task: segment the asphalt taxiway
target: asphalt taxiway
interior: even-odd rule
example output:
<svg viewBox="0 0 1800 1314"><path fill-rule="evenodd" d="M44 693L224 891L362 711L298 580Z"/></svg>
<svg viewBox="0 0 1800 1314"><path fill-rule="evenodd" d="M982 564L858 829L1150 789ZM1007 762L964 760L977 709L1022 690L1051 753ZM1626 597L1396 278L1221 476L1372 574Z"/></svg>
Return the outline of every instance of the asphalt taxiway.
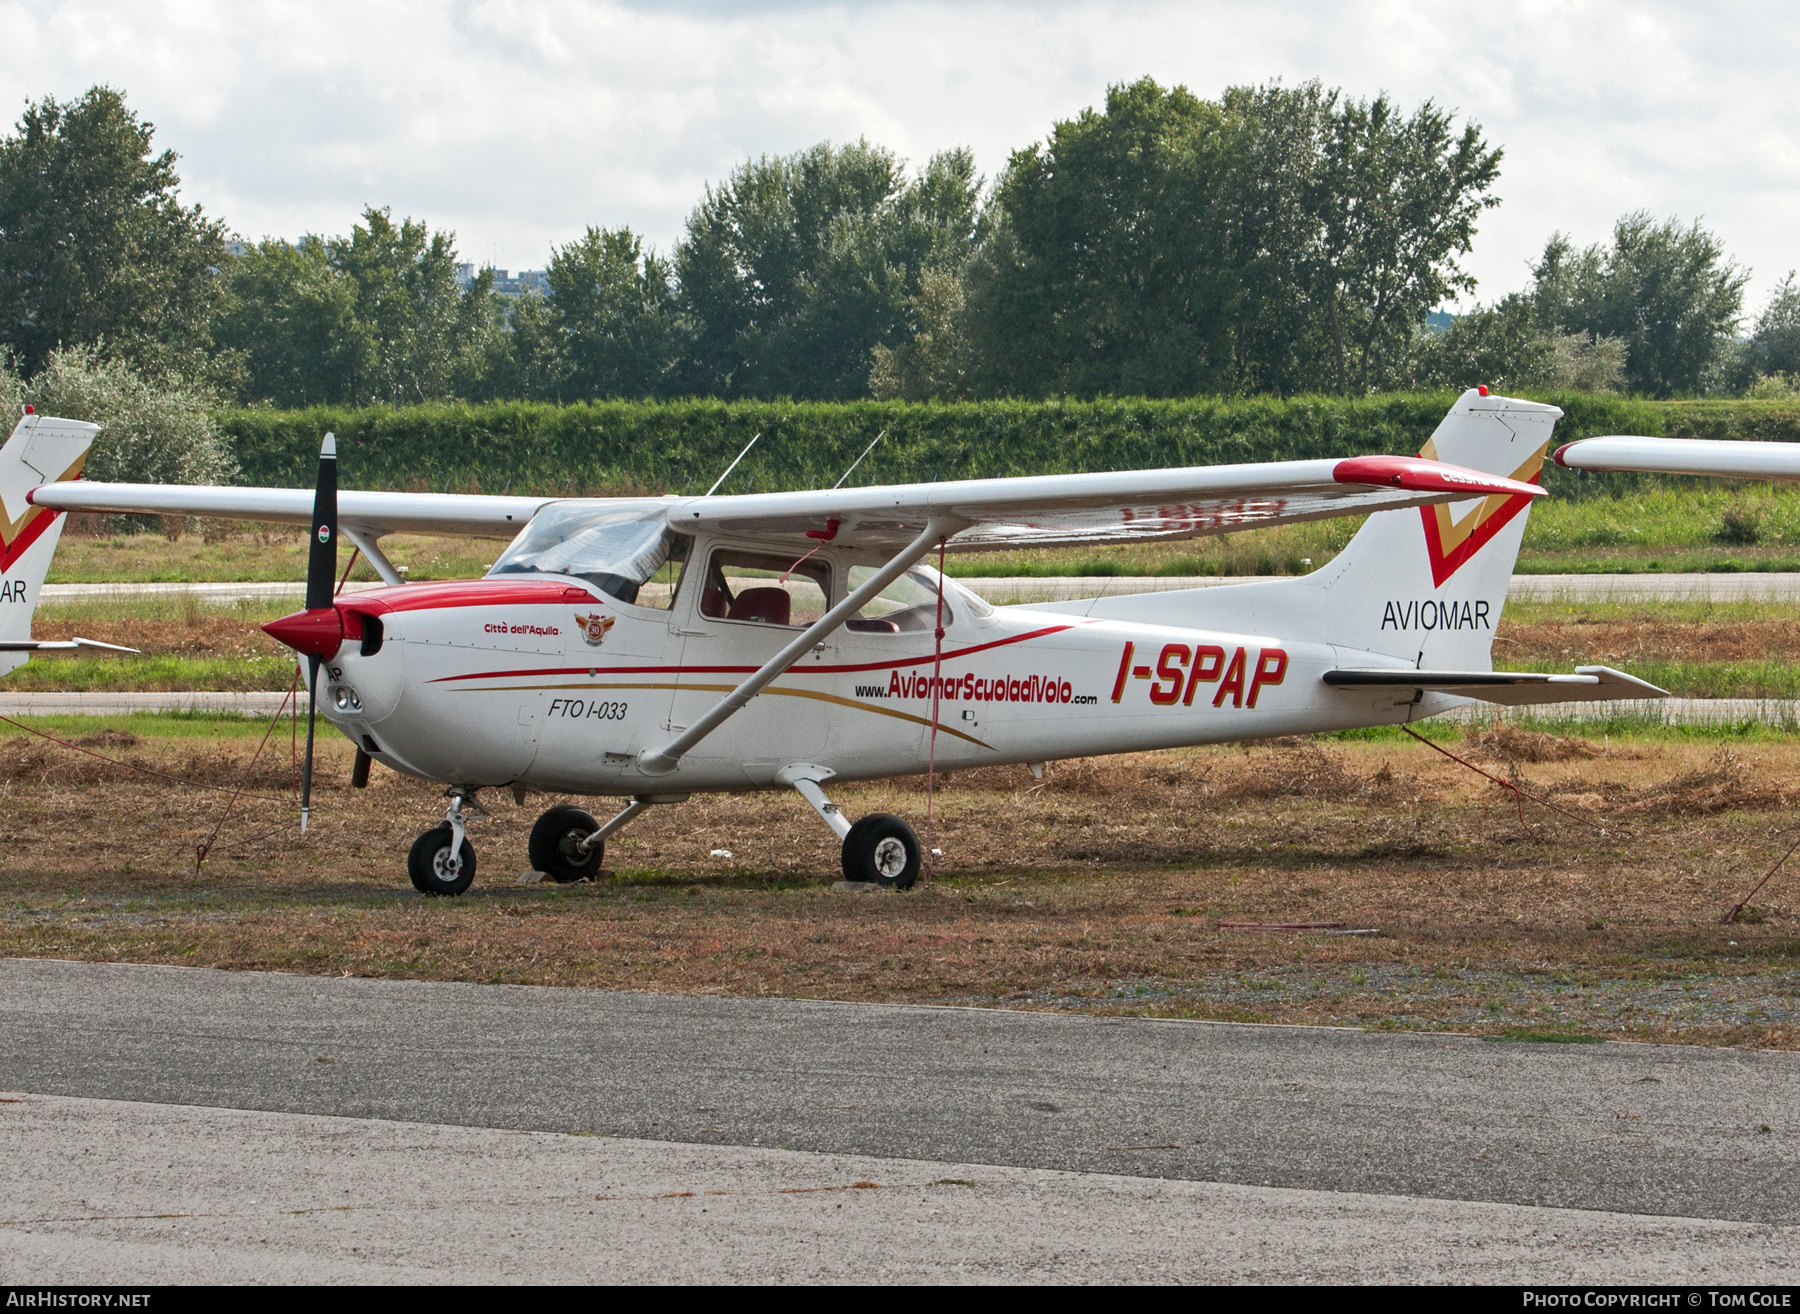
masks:
<svg viewBox="0 0 1800 1314"><path fill-rule="evenodd" d="M0 1277L15 1282L292 1278L429 1279L775 1278L1628 1281L1792 1281L1800 1269L1800 1055L1662 1046L1501 1044L1465 1037L1083 1017L1043 1013L680 996L12 960L0 961L0 1091L0 1171L12 1185L0 1224Z"/></svg>

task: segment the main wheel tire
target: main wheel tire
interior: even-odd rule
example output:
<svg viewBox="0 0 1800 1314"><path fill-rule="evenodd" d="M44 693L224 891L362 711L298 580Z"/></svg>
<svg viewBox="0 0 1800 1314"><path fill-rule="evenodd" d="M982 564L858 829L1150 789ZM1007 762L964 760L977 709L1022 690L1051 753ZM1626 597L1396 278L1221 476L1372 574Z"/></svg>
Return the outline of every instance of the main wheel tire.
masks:
<svg viewBox="0 0 1800 1314"><path fill-rule="evenodd" d="M576 844L599 829L598 821L586 810L570 805L559 805L544 812L534 825L528 840L528 854L533 870L545 873L558 884L597 878L602 866L604 843L596 843L583 854Z"/></svg>
<svg viewBox="0 0 1800 1314"><path fill-rule="evenodd" d="M918 878L922 863L922 849L916 833L906 821L894 815L877 813L864 816L853 825L843 841L842 866L845 879L854 882L869 882L897 889L910 888Z"/></svg>
<svg viewBox="0 0 1800 1314"><path fill-rule="evenodd" d="M429 895L456 896L466 891L474 881L476 870L475 852L465 836L460 851L460 862L453 864L451 858L452 829L447 822L421 834L412 845L408 858L408 871L413 886L422 893Z"/></svg>

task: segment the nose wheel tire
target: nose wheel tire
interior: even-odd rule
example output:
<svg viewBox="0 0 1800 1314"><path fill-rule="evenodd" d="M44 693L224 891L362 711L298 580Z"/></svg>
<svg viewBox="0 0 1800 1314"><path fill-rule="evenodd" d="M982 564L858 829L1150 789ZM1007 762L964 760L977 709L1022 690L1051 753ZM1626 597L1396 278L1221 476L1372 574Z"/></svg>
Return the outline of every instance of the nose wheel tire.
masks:
<svg viewBox="0 0 1800 1314"><path fill-rule="evenodd" d="M898 889L910 888L918 878L922 862L922 849L917 835L907 822L894 815L877 813L864 816L852 825L842 844L842 866L845 879L854 882L868 882Z"/></svg>
<svg viewBox="0 0 1800 1314"><path fill-rule="evenodd" d="M599 824L591 814L580 808L568 804L547 809L534 824L528 840L528 854L533 870L544 873L559 884L597 878L602 865L604 842L596 843L584 853L576 844L599 829Z"/></svg>
<svg viewBox="0 0 1800 1314"><path fill-rule="evenodd" d="M455 896L465 892L473 882L476 872L476 859L474 850L465 837L458 856L451 855L452 829L446 822L421 834L413 844L408 857L408 871L413 886L422 893L430 895Z"/></svg>

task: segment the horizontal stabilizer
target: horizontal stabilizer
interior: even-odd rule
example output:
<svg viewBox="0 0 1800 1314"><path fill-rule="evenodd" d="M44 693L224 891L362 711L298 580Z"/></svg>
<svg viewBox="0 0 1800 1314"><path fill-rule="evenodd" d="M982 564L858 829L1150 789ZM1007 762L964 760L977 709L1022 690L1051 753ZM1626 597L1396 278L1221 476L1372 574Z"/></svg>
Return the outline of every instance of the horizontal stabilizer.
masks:
<svg viewBox="0 0 1800 1314"><path fill-rule="evenodd" d="M1502 705L1522 705L1669 697L1667 691L1619 671L1603 666L1579 666L1573 674L1559 674L1495 671L1445 671L1402 669L1338 669L1325 672L1322 679L1328 686L1350 689L1409 689L1465 697Z"/></svg>
<svg viewBox="0 0 1800 1314"><path fill-rule="evenodd" d="M66 641L10 640L0 640L0 652L31 652L83 650L87 649L128 654L139 654L141 650L84 638L78 636Z"/></svg>

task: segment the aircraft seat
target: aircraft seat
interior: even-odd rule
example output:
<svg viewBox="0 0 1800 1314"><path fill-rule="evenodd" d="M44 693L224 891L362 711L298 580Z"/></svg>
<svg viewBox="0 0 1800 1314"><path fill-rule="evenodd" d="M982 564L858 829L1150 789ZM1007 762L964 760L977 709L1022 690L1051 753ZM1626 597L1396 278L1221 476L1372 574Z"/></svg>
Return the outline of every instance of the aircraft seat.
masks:
<svg viewBox="0 0 1800 1314"><path fill-rule="evenodd" d="M759 587L742 590L732 602L726 619L737 621L750 621L769 624L786 625L790 623L791 597L785 589L774 587Z"/></svg>

